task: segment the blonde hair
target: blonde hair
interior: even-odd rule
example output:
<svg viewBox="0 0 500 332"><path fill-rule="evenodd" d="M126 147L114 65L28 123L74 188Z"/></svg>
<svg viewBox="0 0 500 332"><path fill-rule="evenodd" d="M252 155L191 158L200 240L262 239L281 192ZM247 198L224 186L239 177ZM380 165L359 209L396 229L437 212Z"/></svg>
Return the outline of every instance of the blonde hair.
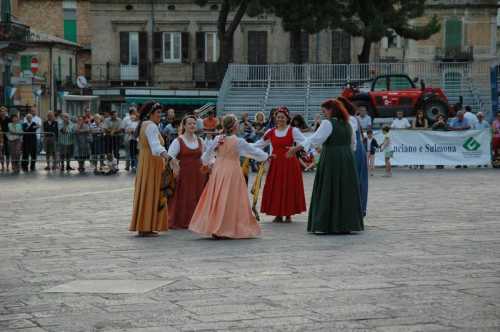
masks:
<svg viewBox="0 0 500 332"><path fill-rule="evenodd" d="M237 117L233 114L227 114L223 119L223 133L227 135L231 135L233 130L233 129L238 122L238 121Z"/></svg>
<svg viewBox="0 0 500 332"><path fill-rule="evenodd" d="M260 115L262 118L262 122L265 123L266 119L265 114L262 112L258 112L255 114L254 121L255 119L255 123Z"/></svg>

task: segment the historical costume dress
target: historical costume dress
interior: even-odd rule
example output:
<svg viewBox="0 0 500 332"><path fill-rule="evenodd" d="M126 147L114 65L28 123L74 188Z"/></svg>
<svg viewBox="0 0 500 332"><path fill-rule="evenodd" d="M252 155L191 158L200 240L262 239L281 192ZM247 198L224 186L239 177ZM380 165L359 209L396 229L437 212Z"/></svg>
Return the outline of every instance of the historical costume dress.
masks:
<svg viewBox="0 0 500 332"><path fill-rule="evenodd" d="M300 145L305 139L299 129L294 127L289 126L285 130L271 129L266 132L262 139L255 143L255 147L264 148L271 144L273 159L272 157L263 192L263 196L261 206L261 212L273 216L291 216L306 211L306 206L303 181L301 167L299 160L295 155L288 159L286 155L289 149L296 143Z"/></svg>
<svg viewBox="0 0 500 332"><path fill-rule="evenodd" d="M307 231L315 233L348 233L352 231L360 231L364 229L359 190L359 185L353 149L354 136L350 123L334 118L327 120L323 120L318 130L304 142L303 147L307 149L310 145L318 146L322 144L320 160L314 182L309 213Z"/></svg>
<svg viewBox="0 0 500 332"><path fill-rule="evenodd" d="M366 216L368 195L368 168L367 157L365 152L366 150L363 143L363 139L361 131L361 127L358 119L354 116L350 116L349 122L354 132L355 136L356 149L355 154L356 165L359 183L360 189L360 197L363 216Z"/></svg>
<svg viewBox="0 0 500 332"><path fill-rule="evenodd" d="M131 231L148 232L165 231L168 229L168 210L161 193L162 181L162 174L165 168L165 161L160 155L166 151L163 145L164 141L160 134L158 127L153 121L146 121L142 123L139 135L139 150L138 167L135 182L134 202L133 206L132 219L129 229Z"/></svg>
<svg viewBox="0 0 500 332"><path fill-rule="evenodd" d="M215 151L217 149L215 162L207 184L199 200L188 228L193 232L204 235L229 238L251 238L260 234L260 227L251 211L247 187L240 166L240 156L245 156L260 161L266 160L268 156L265 152L254 147L243 139L235 136L217 136L211 145L207 147L202 159L204 164L208 164L213 157Z"/></svg>
<svg viewBox="0 0 500 332"><path fill-rule="evenodd" d="M202 172L202 163L201 159L204 147L202 140L199 138L194 142L189 142L181 136L173 141L169 148L168 153L172 158L179 160L180 167L180 171L176 179L176 185L174 195L168 202L169 220L169 229L187 229L194 211L207 181L207 174Z"/></svg>

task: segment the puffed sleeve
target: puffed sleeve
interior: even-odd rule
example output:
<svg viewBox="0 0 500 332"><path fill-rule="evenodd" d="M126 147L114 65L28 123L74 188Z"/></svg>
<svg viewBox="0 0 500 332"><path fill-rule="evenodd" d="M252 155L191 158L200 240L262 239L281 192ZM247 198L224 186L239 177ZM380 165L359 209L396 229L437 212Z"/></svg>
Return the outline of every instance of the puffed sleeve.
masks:
<svg viewBox="0 0 500 332"><path fill-rule="evenodd" d="M221 138L220 134L212 140L206 142L205 146L204 151L201 158L203 164L205 165L209 165L213 159L214 158L215 150L217 147Z"/></svg>
<svg viewBox="0 0 500 332"><path fill-rule="evenodd" d="M168 154L171 158L175 159L176 158L180 151L180 144L178 140L178 138L175 138L170 145L168 150Z"/></svg>
<svg viewBox="0 0 500 332"><path fill-rule="evenodd" d="M271 131L271 129L267 130L263 136L263 137L253 144L253 146L260 149L264 149L266 147L270 145L270 140L269 135Z"/></svg>
<svg viewBox="0 0 500 332"><path fill-rule="evenodd" d="M241 156L243 156L248 157L257 161L263 161L267 160L268 156L268 154L260 149L255 147L254 145L247 142L242 138L238 138L238 148Z"/></svg>
<svg viewBox="0 0 500 332"><path fill-rule="evenodd" d="M298 128L294 127L293 126L292 132L294 141L297 145L301 145L304 143L306 139L302 132Z"/></svg>
<svg viewBox="0 0 500 332"><path fill-rule="evenodd" d="M159 156L163 153L167 151L166 150L163 145L160 144L159 137L160 133L159 132L158 126L152 123L146 127L145 134L147 138L151 151L154 156Z"/></svg>
<svg viewBox="0 0 500 332"><path fill-rule="evenodd" d="M318 129L315 133L304 140L303 144L299 144L307 151L311 146L319 146L323 144L333 132L333 128L331 122L328 120L322 120L322 121Z"/></svg>

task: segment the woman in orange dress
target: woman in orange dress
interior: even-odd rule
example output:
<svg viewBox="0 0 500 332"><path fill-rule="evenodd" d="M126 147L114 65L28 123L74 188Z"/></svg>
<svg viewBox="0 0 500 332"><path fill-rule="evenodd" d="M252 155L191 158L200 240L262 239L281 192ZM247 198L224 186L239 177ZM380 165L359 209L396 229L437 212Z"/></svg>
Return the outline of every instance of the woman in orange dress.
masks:
<svg viewBox="0 0 500 332"><path fill-rule="evenodd" d="M246 156L259 161L265 161L268 157L267 153L254 147L243 139L236 136L240 124L234 115L229 115L224 118L223 123L224 134L216 137L211 145L207 147L202 159L204 164L209 164L215 151L216 157L211 174L194 212L189 228L193 232L203 235L211 236L216 239L230 238L234 239L251 238L260 234L260 228L255 217L252 213L248 196L247 187L240 166L240 156Z"/></svg>
<svg viewBox="0 0 500 332"><path fill-rule="evenodd" d="M132 219L129 228L130 231L137 231L139 236L146 237L157 236L159 231L167 231L168 227L168 213L165 198L161 192L162 182L162 175L166 164L170 159L164 146L164 141L160 134L158 126L161 118L161 105L154 102L148 102L141 107L140 116L140 122L137 127L136 134L139 139L139 150L138 167L135 182L134 202L133 206Z"/></svg>
<svg viewBox="0 0 500 332"><path fill-rule="evenodd" d="M187 229L195 208L207 181L207 173L202 171L202 163L201 158L204 148L203 142L196 134L196 129L197 120L194 115L187 115L181 122L182 134L172 142L168 150L169 157L173 158L170 162L176 176L176 187L175 192L168 205L169 217L169 229Z"/></svg>

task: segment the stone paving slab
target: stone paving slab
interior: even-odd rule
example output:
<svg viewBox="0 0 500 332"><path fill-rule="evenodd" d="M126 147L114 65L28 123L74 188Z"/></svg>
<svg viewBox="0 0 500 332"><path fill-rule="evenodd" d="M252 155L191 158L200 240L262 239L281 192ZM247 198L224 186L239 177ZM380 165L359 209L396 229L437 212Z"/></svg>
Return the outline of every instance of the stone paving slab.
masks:
<svg viewBox="0 0 500 332"><path fill-rule="evenodd" d="M187 231L171 231L157 238L138 238L127 231L131 210L133 178L124 172L115 177L39 174L0 177L0 331L50 332L73 331L142 332L201 331L500 331L500 219L499 214L500 172L492 169L411 170L397 167L391 179L381 178L379 173L370 179L369 213L364 233L346 236L316 236L305 233L306 214L297 216L292 224L271 224L271 217L264 216L262 238L237 241L215 241L199 237ZM92 280L102 280L113 284L120 280L132 280L123 284L127 288L138 281L162 283L133 294L111 293L109 288L98 290ZM48 290L77 282L91 283L90 293L53 293ZM306 197L310 197L313 175L305 174Z"/></svg>

